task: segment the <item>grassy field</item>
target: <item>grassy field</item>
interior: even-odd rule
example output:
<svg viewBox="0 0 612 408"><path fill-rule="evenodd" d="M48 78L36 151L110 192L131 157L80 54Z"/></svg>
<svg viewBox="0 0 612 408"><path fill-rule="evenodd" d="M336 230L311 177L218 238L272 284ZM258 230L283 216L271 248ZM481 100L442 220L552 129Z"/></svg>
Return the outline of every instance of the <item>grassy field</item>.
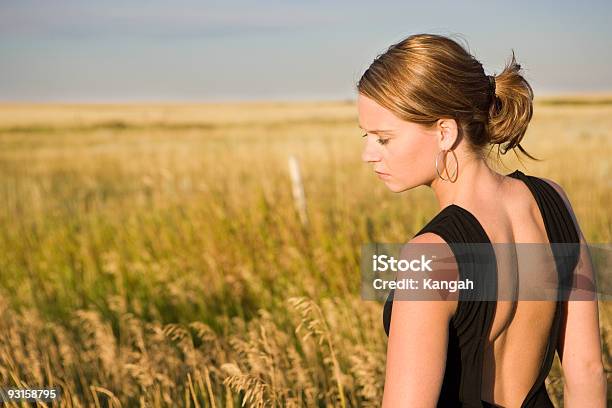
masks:
<svg viewBox="0 0 612 408"><path fill-rule="evenodd" d="M202 407L267 406L372 407L381 405L386 339L382 326L381 304L360 300L359 256L363 242L405 242L437 212L434 195L424 188L397 195L388 191L359 159L362 146L354 102L322 103L265 103L174 105L0 105L0 385L25 387L58 386L62 391L61 406L167 406ZM612 242L612 175L609 158L612 153L612 103L606 99L591 103L538 100L524 146L543 162L518 161L509 153L501 172L516 170L553 179L565 187L589 243ZM287 159L294 154L301 165L310 224L302 226L294 208ZM600 303L605 365L611 379L612 302ZM561 406L562 380L557 360L546 384L557 406Z"/></svg>

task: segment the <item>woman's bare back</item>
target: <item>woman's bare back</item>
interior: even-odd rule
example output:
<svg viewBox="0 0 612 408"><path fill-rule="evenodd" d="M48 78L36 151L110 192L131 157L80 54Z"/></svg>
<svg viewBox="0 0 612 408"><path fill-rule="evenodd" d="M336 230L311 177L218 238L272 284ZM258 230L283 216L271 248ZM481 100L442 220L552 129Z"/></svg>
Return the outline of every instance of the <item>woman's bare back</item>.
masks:
<svg viewBox="0 0 612 408"><path fill-rule="evenodd" d="M550 334L557 305L555 301L535 300L522 300L518 301L500 300L497 304L491 330L488 337L489 341L483 359L482 400L504 407L520 407L541 371L544 357L550 341ZM480 222L492 243L530 243L547 244L549 240L542 215L535 198L524 181L505 176L502 194L490 202L475 202L473 207L467 208ZM515 269L519 277L524 273L534 273L534 263L550 264L551 259L533 259L546 255L524 245L516 253L515 257L506 256L505 245L497 246L498 270L503 266Z"/></svg>

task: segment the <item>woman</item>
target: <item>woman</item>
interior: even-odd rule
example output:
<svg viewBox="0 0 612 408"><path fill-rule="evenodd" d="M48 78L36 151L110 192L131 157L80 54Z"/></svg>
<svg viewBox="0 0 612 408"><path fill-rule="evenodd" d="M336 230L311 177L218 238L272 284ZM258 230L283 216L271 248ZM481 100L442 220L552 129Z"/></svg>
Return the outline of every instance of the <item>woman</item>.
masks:
<svg viewBox="0 0 612 408"><path fill-rule="evenodd" d="M591 265L584 239L567 198L560 186L549 180L526 175L519 171L506 175L495 173L486 162L486 148L496 146L501 154L516 148L532 159L520 144L532 116L533 91L522 75L514 56L499 76L486 76L482 65L461 46L451 39L439 35L420 34L408 37L377 57L357 84L360 127L367 132L363 157L392 192L400 192L425 184L433 189L442 210L409 242L422 244L479 243L582 243L574 264ZM388 336L387 361L383 407L553 407L544 384L556 350L561 360L564 377L564 401L566 407L605 407L606 381L603 369L596 296L589 300L509 301L463 301L461 297L443 301L387 301L383 320ZM460 262L455 266L459 275L479 272Z"/></svg>

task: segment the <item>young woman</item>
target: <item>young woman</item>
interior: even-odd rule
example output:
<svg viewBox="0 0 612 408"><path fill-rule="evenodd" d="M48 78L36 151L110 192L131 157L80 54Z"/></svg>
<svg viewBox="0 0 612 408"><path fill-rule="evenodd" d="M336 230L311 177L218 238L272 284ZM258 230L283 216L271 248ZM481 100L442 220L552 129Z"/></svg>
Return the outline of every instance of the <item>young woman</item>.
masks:
<svg viewBox="0 0 612 408"><path fill-rule="evenodd" d="M481 64L454 40L438 35L421 34L408 37L377 57L358 82L358 108L360 127L365 130L366 141L362 157L392 192L400 192L424 185L432 188L442 209L409 243L454 243L573 243L580 246L575 264L590 265L590 257L584 247L585 241L567 197L559 185L547 179L525 175L519 170L507 175L498 174L488 166L486 150L496 145L500 154L515 148L530 157L520 144L532 116L533 90L522 76L514 55L501 74L487 77ZM565 407L604 407L606 403L606 380L603 369L596 295L589 300L509 301L464 301L460 297L444 301L405 301L389 299L384 309L384 325L389 337L383 407L553 407L544 384L556 351L562 361ZM459 275L470 273L470 266L459 261L456 266ZM513 259L518 270L524 269L519 259Z"/></svg>

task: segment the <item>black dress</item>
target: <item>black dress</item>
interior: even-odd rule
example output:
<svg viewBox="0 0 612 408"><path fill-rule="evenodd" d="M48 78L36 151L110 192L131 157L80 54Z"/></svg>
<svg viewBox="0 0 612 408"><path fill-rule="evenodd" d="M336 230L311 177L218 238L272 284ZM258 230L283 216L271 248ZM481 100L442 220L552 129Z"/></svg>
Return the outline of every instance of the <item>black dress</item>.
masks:
<svg viewBox="0 0 612 408"><path fill-rule="evenodd" d="M449 335L445 373L437 407L457 407L470 408L495 407L489 403L481 400L481 390L484 349L492 326L496 305L496 301L471 301L464 292L469 292L461 290L456 312L449 324ZM579 236L571 216L562 198L550 184L536 177L526 175L517 170L507 176L522 180L528 186L536 201L543 218L549 243L579 243ZM481 224L473 214L459 206L452 204L443 209L424 227L414 236L429 232L437 234L453 249L453 244L491 243ZM546 351L538 377L522 403L521 408L541 407L550 408L554 407L547 393L544 382L552 365L561 323L564 301L559 296ZM496 265L491 273L484 274L472 265L477 264L464 257L459 257L457 261L461 279L467 278L472 279L496 279ZM571 261L557 262L557 269L560 279L565 280L570 276L578 260L579 251L574 251ZM385 331L388 337L392 308L393 290L384 305L383 320ZM560 257L553 246L555 261ZM496 283L486 287L497 287ZM495 255L491 247L493 260Z"/></svg>

